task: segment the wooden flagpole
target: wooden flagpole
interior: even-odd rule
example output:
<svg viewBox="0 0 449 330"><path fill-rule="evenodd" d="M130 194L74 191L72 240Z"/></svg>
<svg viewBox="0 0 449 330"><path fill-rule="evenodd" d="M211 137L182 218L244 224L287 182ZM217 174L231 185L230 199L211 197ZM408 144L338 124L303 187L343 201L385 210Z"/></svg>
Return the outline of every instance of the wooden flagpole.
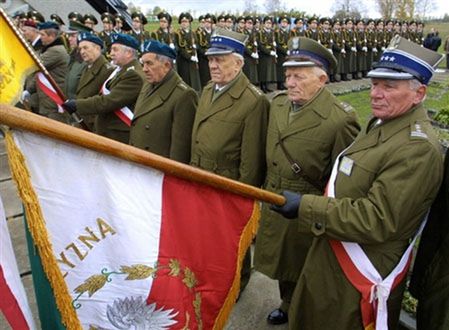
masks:
<svg viewBox="0 0 449 330"><path fill-rule="evenodd" d="M66 97L61 89L54 79L50 74L34 51L29 44L24 38L20 31L19 32L17 28L2 8L0 6L0 14L5 20L10 28L14 33L17 38L21 43L38 67L38 68L44 75L50 83L57 93L62 100L66 100ZM89 127L79 117L76 113L70 114L74 120L85 130L90 131Z"/></svg>
<svg viewBox="0 0 449 330"><path fill-rule="evenodd" d="M99 152L154 168L167 174L191 181L200 183L231 192L242 196L259 200L278 205L282 205L286 202L283 196L236 181L199 169L163 157L107 138L93 133L84 131L66 124L37 115L8 105L0 104L0 123L10 127L35 133L90 149Z"/></svg>

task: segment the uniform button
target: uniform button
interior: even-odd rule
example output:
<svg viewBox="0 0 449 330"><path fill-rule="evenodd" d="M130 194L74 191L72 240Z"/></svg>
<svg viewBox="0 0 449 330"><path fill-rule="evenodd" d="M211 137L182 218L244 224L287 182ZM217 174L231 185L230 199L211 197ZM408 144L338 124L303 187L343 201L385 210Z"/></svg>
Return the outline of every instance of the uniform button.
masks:
<svg viewBox="0 0 449 330"><path fill-rule="evenodd" d="M278 165L277 162L273 161L272 164L273 166L277 166Z"/></svg>
<svg viewBox="0 0 449 330"><path fill-rule="evenodd" d="M321 223L315 223L314 226L316 230L321 230L323 226L322 225Z"/></svg>
<svg viewBox="0 0 449 330"><path fill-rule="evenodd" d="M199 144L199 141L197 140L194 142L197 144Z"/></svg>
<svg viewBox="0 0 449 330"><path fill-rule="evenodd" d="M151 127L149 125L145 125L145 129L149 130L148 129Z"/></svg>

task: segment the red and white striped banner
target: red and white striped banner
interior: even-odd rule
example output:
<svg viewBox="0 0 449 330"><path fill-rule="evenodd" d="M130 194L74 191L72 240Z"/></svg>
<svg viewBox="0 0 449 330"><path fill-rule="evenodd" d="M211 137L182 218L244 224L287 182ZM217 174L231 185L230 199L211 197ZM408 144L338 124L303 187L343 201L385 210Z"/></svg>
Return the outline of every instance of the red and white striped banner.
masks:
<svg viewBox="0 0 449 330"><path fill-rule="evenodd" d="M64 101L58 94L54 88L46 77L42 72L38 72L36 78L37 76L37 83L40 89L51 99L58 105L58 112L63 113L64 109L62 107L62 103L63 105Z"/></svg>

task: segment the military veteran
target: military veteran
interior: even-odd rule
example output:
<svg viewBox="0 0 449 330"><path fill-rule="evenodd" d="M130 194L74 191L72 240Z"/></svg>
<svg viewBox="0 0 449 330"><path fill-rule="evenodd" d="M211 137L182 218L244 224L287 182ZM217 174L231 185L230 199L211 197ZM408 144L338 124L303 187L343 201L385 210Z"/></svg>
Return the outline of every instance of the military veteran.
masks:
<svg viewBox="0 0 449 330"><path fill-rule="evenodd" d="M137 147L183 163L189 163L190 159L191 137L192 128L198 100L196 92L183 81L173 68L176 57L176 51L167 45L155 40L146 40L141 49L141 61L146 80L136 102L130 133L130 144Z"/></svg>
<svg viewBox="0 0 449 330"><path fill-rule="evenodd" d="M310 235L314 238L293 296L289 311L290 329L333 329L337 324L340 329L397 329L398 321L410 254L419 228L438 191L442 178L443 161L439 143L422 104L433 69L441 59L442 55L426 49L396 35L368 75L372 81L370 97L373 117L351 145L338 156L333 168L325 196L302 194L284 191L287 201L283 206L273 206L273 209L281 213L296 225L298 232Z"/></svg>
<svg viewBox="0 0 449 330"><path fill-rule="evenodd" d="M289 55L283 65L285 72L287 91L279 93L274 97L271 104L267 138L266 158L267 162L267 175L264 186L267 190L278 192L286 189L304 194L323 195L325 186L329 178L333 163L339 153L353 141L360 129L353 108L340 102L325 86L328 79L328 74L333 71L336 64L334 56L322 45L314 40L303 37L293 37L288 44ZM288 321L288 311L292 295L312 241L312 236L297 231L297 226L284 220L280 215L270 210L268 203L262 206L262 216L255 247L255 269L278 281L282 305L268 315L267 321L272 324L282 324Z"/></svg>
<svg viewBox="0 0 449 330"><path fill-rule="evenodd" d="M92 96L85 98L69 99L62 106L70 113L76 112L80 115L97 115L95 123L95 132L103 136L125 143L129 143L129 131L133 114L133 110L134 106L143 84L144 78L141 66L137 59L137 52L139 48L139 44L137 40L130 35L122 34L114 34L111 38L111 51L110 55L113 63L117 66L115 69L103 83L98 95ZM95 36L96 39L91 38L91 41L96 40L102 43L101 39Z"/></svg>
<svg viewBox="0 0 449 330"><path fill-rule="evenodd" d="M192 133L191 165L201 168L232 179L258 187L262 185L265 174L265 146L268 117L269 103L267 99L261 91L251 84L242 71L244 62L243 55L247 36L233 31L217 28L216 33L211 39L211 45L207 52L211 81L204 89L199 102ZM241 289L245 287L249 280L251 264L248 252L243 265Z"/></svg>

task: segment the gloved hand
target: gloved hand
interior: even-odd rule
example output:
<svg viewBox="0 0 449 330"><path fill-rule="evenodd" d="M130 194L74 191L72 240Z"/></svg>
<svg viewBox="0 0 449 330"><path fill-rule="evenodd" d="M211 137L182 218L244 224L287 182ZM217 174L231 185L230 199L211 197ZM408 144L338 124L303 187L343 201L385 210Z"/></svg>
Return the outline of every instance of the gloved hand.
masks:
<svg viewBox="0 0 449 330"><path fill-rule="evenodd" d="M71 114L77 111L76 102L76 101L72 99L67 99L62 105L62 106L67 112Z"/></svg>
<svg viewBox="0 0 449 330"><path fill-rule="evenodd" d="M198 59L197 56L192 56L190 60L193 62L194 62L198 63Z"/></svg>
<svg viewBox="0 0 449 330"><path fill-rule="evenodd" d="M270 56L276 56L276 52L274 51L270 51Z"/></svg>
<svg viewBox="0 0 449 330"><path fill-rule="evenodd" d="M259 57L258 53L254 52L251 54L252 59L253 58L256 59L260 58Z"/></svg>
<svg viewBox="0 0 449 330"><path fill-rule="evenodd" d="M376 47L374 47L372 51L373 53L377 53L378 51Z"/></svg>
<svg viewBox="0 0 449 330"><path fill-rule="evenodd" d="M355 47L351 47L351 51L353 52L357 52L357 48Z"/></svg>
<svg viewBox="0 0 449 330"><path fill-rule="evenodd" d="M277 45L276 41L273 41L273 46L276 47Z"/></svg>
<svg viewBox="0 0 449 330"><path fill-rule="evenodd" d="M172 43L170 43L169 46L170 48L175 49L175 45Z"/></svg>
<svg viewBox="0 0 449 330"><path fill-rule="evenodd" d="M21 95L20 100L21 103L28 102L30 100L31 94L26 90L24 90Z"/></svg>
<svg viewBox="0 0 449 330"><path fill-rule="evenodd" d="M362 46L362 51L365 52L369 51L368 50L366 46L364 46L363 48Z"/></svg>
<svg viewBox="0 0 449 330"><path fill-rule="evenodd" d="M342 47L341 52L341 54L346 54L345 48L344 50Z"/></svg>
<svg viewBox="0 0 449 330"><path fill-rule="evenodd" d="M295 193L291 191L285 190L286 191L282 191L281 195L282 195L286 198L286 202L285 204L281 206L275 205L274 204L270 205L270 209L274 211L279 213L288 219L292 219L297 218L299 206L302 198L302 195L298 193Z"/></svg>
<svg viewBox="0 0 449 330"><path fill-rule="evenodd" d="M257 47L258 45L257 41L255 41L254 40L253 45Z"/></svg>

